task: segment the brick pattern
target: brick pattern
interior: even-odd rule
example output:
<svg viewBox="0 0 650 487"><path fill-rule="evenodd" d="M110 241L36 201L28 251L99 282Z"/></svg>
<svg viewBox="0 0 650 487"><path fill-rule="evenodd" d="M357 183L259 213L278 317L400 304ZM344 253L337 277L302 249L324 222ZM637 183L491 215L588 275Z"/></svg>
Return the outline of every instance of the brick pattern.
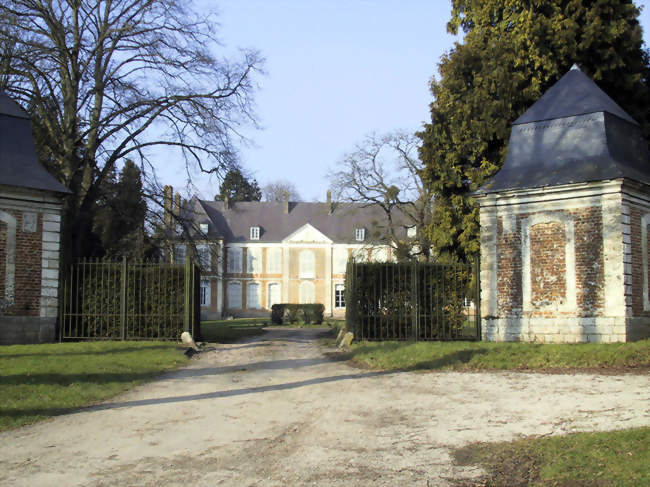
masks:
<svg viewBox="0 0 650 487"><path fill-rule="evenodd" d="M522 266L521 243L521 235L520 220L517 218L516 231L508 233L504 232L504 225L503 218L499 217L497 221L497 266L498 270L497 279L497 305L500 314L505 316L510 315L520 315L522 308Z"/></svg>
<svg viewBox="0 0 650 487"><path fill-rule="evenodd" d="M604 260L602 222L602 207L591 207L583 209L569 211L574 216L575 232L576 278L578 315L583 317L596 316L603 316L605 302L604 291Z"/></svg>
<svg viewBox="0 0 650 487"><path fill-rule="evenodd" d="M596 206L586 208L550 211L542 210L545 214L560 213L571 216L574 222L576 290L577 309L564 312L545 309L548 305L561 303L567 295L565 272L566 266L565 244L566 240L564 225L559 222L550 221L533 225L530 230L531 280L531 301L534 309L529 315L533 317L574 316L603 316L604 300L604 270L601 208ZM535 214L534 212L516 214L516 224L510 233L505 231L502 216L497 219L497 302L499 317L521 316L522 304L522 234L521 221Z"/></svg>
<svg viewBox="0 0 650 487"><path fill-rule="evenodd" d="M4 312L9 316L39 316L40 312L41 284L42 224L42 215L38 214L36 232L23 232L22 217L23 211L3 210L16 218L15 281L14 304ZM3 281L6 272L2 272ZM5 237L2 241L6 243L6 232Z"/></svg>
<svg viewBox="0 0 650 487"><path fill-rule="evenodd" d="M565 250L566 240L564 225L557 222L542 223L532 226L530 230L531 282L531 300L534 307L547 306L554 303L562 302L566 296L566 254Z"/></svg>

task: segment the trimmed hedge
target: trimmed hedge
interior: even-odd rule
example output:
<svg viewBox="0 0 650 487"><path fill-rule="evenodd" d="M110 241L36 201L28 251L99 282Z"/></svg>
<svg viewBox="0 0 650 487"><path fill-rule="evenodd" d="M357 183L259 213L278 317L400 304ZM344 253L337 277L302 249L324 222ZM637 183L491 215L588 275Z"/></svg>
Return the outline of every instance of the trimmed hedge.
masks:
<svg viewBox="0 0 650 487"><path fill-rule="evenodd" d="M271 318L272 323L277 324L283 324L301 322L308 324L312 323L317 324L322 324L324 317L324 304L294 304L284 303L282 304L276 304L272 305Z"/></svg>

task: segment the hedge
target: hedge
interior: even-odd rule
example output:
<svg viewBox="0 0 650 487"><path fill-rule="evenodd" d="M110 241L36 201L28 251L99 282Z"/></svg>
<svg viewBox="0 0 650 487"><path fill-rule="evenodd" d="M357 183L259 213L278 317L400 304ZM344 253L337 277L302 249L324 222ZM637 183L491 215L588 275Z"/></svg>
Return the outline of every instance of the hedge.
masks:
<svg viewBox="0 0 650 487"><path fill-rule="evenodd" d="M272 305L271 318L272 323L277 324L283 324L301 322L318 324L322 324L324 317L324 304L294 304L284 303L282 304L276 304Z"/></svg>

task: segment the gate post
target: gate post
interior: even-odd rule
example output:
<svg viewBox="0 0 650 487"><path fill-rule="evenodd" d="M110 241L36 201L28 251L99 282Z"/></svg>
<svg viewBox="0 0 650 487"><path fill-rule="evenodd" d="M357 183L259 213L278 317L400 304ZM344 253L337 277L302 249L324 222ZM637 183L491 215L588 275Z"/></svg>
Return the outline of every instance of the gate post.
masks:
<svg viewBox="0 0 650 487"><path fill-rule="evenodd" d="M480 277L480 255L475 258L474 266L475 284L474 303L475 301L475 318L477 340L482 341L481 316L481 312Z"/></svg>
<svg viewBox="0 0 650 487"><path fill-rule="evenodd" d="M191 257L187 256L185 260L185 272L184 295L184 330L192 334L191 323L191 311L192 303L190 288L193 287L192 272L192 266Z"/></svg>
<svg viewBox="0 0 650 487"><path fill-rule="evenodd" d="M126 256L123 256L121 267L121 281L120 304L121 333L121 339L125 341L126 335L126 299L127 291L126 293L127 285L127 265Z"/></svg>

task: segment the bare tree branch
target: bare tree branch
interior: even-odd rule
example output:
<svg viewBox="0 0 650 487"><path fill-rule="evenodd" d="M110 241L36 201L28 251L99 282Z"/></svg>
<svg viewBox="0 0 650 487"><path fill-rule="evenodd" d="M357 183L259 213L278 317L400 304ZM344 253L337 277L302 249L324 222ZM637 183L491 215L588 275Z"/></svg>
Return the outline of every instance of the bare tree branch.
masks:
<svg viewBox="0 0 650 487"><path fill-rule="evenodd" d="M415 256L430 260L430 245L421 229L430 223L433 201L433 194L421 180L420 173L422 166L417 156L417 147L418 139L413 135L399 130L385 135L370 134L349 153L345 154L328 176L336 199L364 205L375 205L383 209L387 223L377 230L381 239L388 241L398 249L403 256ZM416 227L416 237L406 238L405 227Z"/></svg>

